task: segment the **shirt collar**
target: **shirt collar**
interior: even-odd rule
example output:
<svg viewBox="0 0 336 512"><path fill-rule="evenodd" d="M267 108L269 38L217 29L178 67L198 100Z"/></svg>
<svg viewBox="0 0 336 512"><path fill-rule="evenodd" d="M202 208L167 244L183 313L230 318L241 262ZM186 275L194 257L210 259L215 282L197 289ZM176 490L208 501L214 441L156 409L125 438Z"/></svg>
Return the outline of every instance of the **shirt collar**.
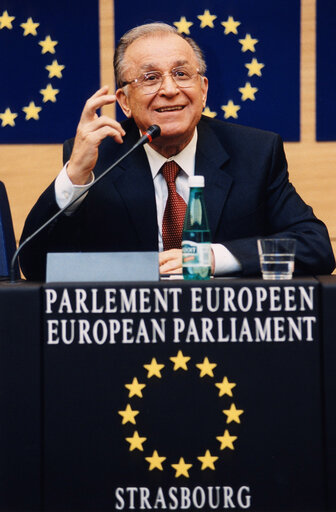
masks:
<svg viewBox="0 0 336 512"><path fill-rule="evenodd" d="M149 163L153 178L154 179L159 172L164 163L168 161L175 161L185 173L189 176L194 175L195 159L197 140L198 135L197 132L197 127L191 140L185 148L181 152L176 155L167 159L156 151L150 146L146 143L144 146Z"/></svg>

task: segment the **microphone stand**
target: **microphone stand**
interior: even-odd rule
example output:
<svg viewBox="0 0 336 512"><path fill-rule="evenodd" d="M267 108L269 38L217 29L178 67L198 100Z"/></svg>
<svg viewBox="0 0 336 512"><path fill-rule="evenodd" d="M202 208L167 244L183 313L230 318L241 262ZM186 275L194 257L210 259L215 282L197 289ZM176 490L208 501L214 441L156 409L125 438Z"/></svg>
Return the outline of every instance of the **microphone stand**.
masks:
<svg viewBox="0 0 336 512"><path fill-rule="evenodd" d="M77 201L83 196L97 183L103 178L125 158L138 147L143 145L148 142L150 142L156 137L160 135L160 127L156 125L151 125L145 133L130 149L108 168L74 199L73 199L64 207L58 211L41 226L29 236L24 241L16 250L12 258L10 268L10 281L12 284L16 282L15 273L15 266L18 256L22 249L44 229L61 215Z"/></svg>

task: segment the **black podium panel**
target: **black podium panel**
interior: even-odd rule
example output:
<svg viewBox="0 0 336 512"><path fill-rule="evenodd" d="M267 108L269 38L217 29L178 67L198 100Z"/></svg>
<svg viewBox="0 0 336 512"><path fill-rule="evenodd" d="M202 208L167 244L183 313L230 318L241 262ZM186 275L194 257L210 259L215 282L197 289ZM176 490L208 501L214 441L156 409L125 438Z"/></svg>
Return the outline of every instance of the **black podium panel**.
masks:
<svg viewBox="0 0 336 512"><path fill-rule="evenodd" d="M2 282L0 289L0 448L0 511L31 511L40 510L41 504L41 473L40 469L41 457L41 410L40 406L41 388L41 326L40 285L13 285Z"/></svg>
<svg viewBox="0 0 336 512"><path fill-rule="evenodd" d="M308 279L274 284L251 280L215 280L205 283L164 282L146 286L44 286L44 508L50 511L178 510L203 511L230 509L244 510L291 511L324 510L325 504L321 396L320 388L321 368L318 283Z"/></svg>
<svg viewBox="0 0 336 512"><path fill-rule="evenodd" d="M319 279L322 285L321 289L322 315L321 315L323 339L323 365L324 369L323 390L325 417L325 446L327 462L327 466L328 510L336 510L336 285L335 276L320 276Z"/></svg>

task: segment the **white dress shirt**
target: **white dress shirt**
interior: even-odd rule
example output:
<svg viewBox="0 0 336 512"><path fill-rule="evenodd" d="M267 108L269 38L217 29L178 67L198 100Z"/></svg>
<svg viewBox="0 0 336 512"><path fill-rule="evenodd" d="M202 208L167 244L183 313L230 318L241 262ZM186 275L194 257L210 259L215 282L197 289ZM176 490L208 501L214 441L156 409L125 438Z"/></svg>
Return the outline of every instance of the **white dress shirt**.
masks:
<svg viewBox="0 0 336 512"><path fill-rule="evenodd" d="M160 170L166 161L174 160L178 164L181 169L176 178L176 189L180 196L188 203L189 195L188 177L194 175L197 138L197 128L193 137L189 144L178 154L168 159L164 157L147 144L144 147L149 163L153 179L157 211L159 252L163 250L162 231L162 222L166 203L168 195L167 183ZM83 185L74 185L69 178L66 171L67 163L58 176L55 181L55 188L56 202L60 208L65 207L71 200L76 198L94 179L93 175L89 184ZM220 244L211 244L215 259L215 275L221 275L230 274L241 269L240 263L224 245ZM75 203L69 210L69 214L73 212L80 203ZM85 194L79 201L84 200Z"/></svg>

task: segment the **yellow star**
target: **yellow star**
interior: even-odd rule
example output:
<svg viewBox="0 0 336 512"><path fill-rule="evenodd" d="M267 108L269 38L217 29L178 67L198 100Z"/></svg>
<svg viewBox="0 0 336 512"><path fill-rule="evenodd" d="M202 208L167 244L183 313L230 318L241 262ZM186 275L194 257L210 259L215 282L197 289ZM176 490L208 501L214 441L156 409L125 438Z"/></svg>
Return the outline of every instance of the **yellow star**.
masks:
<svg viewBox="0 0 336 512"><path fill-rule="evenodd" d="M23 107L22 109L25 113L26 115L25 119L27 120L32 119L38 120L39 118L39 113L42 109L42 107L36 106L34 102L32 101L31 101L28 106Z"/></svg>
<svg viewBox="0 0 336 512"><path fill-rule="evenodd" d="M199 15L197 16L201 21L200 28L211 27L209 28L214 28L214 24L213 21L218 17L210 14L209 10L205 9L203 15Z"/></svg>
<svg viewBox="0 0 336 512"><path fill-rule="evenodd" d="M53 89L52 85L50 84L48 84L46 88L39 91L43 96L43 101L44 103L48 101L55 102L56 102L56 94L60 93L58 89Z"/></svg>
<svg viewBox="0 0 336 512"><path fill-rule="evenodd" d="M176 478L183 475L184 476L188 478L189 478L189 474L188 472L189 470L192 466L192 464L188 464L185 462L183 457L182 456L177 464L172 464L171 466L176 470L175 477Z"/></svg>
<svg viewBox="0 0 336 512"><path fill-rule="evenodd" d="M236 423L240 423L240 415L244 413L244 410L237 410L235 404L231 404L230 409L225 410L221 411L226 415L227 415L227 423L232 423L230 422L235 421Z"/></svg>
<svg viewBox="0 0 336 512"><path fill-rule="evenodd" d="M231 16L229 16L227 21L221 22L221 25L225 27L224 35L225 34L230 34L228 33L238 34L238 32L237 27L241 24L239 21L235 21L233 17Z"/></svg>
<svg viewBox="0 0 336 512"><path fill-rule="evenodd" d="M247 82L246 82L245 86L240 88L239 87L239 92L241 92L242 98L241 96L242 101L249 99L253 101L255 101L255 94L258 90L258 88L254 87L251 86L251 83Z"/></svg>
<svg viewBox="0 0 336 512"><path fill-rule="evenodd" d="M245 39L239 39L239 42L242 46L242 52L245 52L249 50L253 52L255 52L255 47L254 47L258 42L258 40L256 39L251 38L251 36L250 34L246 34Z"/></svg>
<svg viewBox="0 0 336 512"><path fill-rule="evenodd" d="M62 70L66 67L63 65L58 64L57 60L53 60L52 64L50 65L45 66L45 67L49 72L49 78L57 77L58 78L62 78Z"/></svg>
<svg viewBox="0 0 336 512"><path fill-rule="evenodd" d="M136 425L135 416L139 414L139 411L135 410L132 410L130 404L127 404L126 408L127 409L118 411L118 414L122 416L123 419L122 422L123 425L129 422Z"/></svg>
<svg viewBox="0 0 336 512"><path fill-rule="evenodd" d="M205 454L206 455L197 457L197 458L202 464L201 470L205 470L207 468L214 470L215 470L214 462L219 459L218 458L217 456L211 456L211 454L209 450L206 450Z"/></svg>
<svg viewBox="0 0 336 512"><path fill-rule="evenodd" d="M262 76L261 69L266 66L262 63L259 63L256 58L253 58L251 62L244 65L249 70L248 75L250 77L254 75L261 76Z"/></svg>
<svg viewBox="0 0 336 512"><path fill-rule="evenodd" d="M26 36L30 34L34 36L38 35L37 34L37 27L41 24L37 23L34 23L31 17L29 17L25 23L20 24L20 25L24 30L24 31L23 35Z"/></svg>
<svg viewBox="0 0 336 512"><path fill-rule="evenodd" d="M144 437L140 437L137 431L135 431L132 437L130 437L126 438L126 441L130 443L130 447L129 450L132 451L136 449L143 451L143 447L142 444L148 439Z"/></svg>
<svg viewBox="0 0 336 512"><path fill-rule="evenodd" d="M10 109L11 108L6 108L5 112L4 113L0 113L0 118L2 121L2 122L1 126L3 127L7 125L14 127L15 125L14 119L19 116L18 115L17 113L12 113Z"/></svg>
<svg viewBox="0 0 336 512"><path fill-rule="evenodd" d="M55 54L55 49L54 47L59 43L56 41L51 40L51 39L49 35L47 35L44 41L40 41L38 44L42 47L42 52L40 53L44 54L48 52L54 54Z"/></svg>
<svg viewBox="0 0 336 512"><path fill-rule="evenodd" d="M184 356L181 350L179 350L177 355L174 357L170 357L170 360L174 362L174 371L178 370L180 368L184 370L188 370L187 366L187 362L191 359L189 356Z"/></svg>
<svg viewBox="0 0 336 512"><path fill-rule="evenodd" d="M138 395L141 399L143 397L142 390L142 389L146 387L146 385L138 382L137 378L135 376L131 384L125 384L125 386L129 391L129 398L130 398L136 395L137 397Z"/></svg>
<svg viewBox="0 0 336 512"><path fill-rule="evenodd" d="M209 107L207 105L203 111L203 115L207 116L211 118L212 118L216 117L217 113L218 112L215 112L211 111Z"/></svg>
<svg viewBox="0 0 336 512"><path fill-rule="evenodd" d="M158 454L157 450L154 450L153 453L154 454L150 457L145 457L145 460L150 463L149 470L150 471L152 471L154 469L158 469L162 471L163 471L162 463L165 459L166 461L166 457L160 457Z"/></svg>
<svg viewBox="0 0 336 512"><path fill-rule="evenodd" d="M205 357L203 361L203 363L196 364L196 367L200 369L200 376L201 378L207 375L211 377L214 377L213 371L212 370L218 365L215 363L210 363L207 357Z"/></svg>
<svg viewBox="0 0 336 512"><path fill-rule="evenodd" d="M143 365L146 370L148 371L147 378L151 378L152 376L156 376L159 378L161 378L161 371L164 367L165 365L157 363L156 358L152 358L152 360L150 364Z"/></svg>
<svg viewBox="0 0 336 512"><path fill-rule="evenodd" d="M226 429L223 435L224 436L219 436L215 438L219 441L220 441L221 445L220 449L223 450L226 448L231 448L229 449L234 450L233 442L237 439L237 436L230 436L228 429L227 431Z"/></svg>
<svg viewBox="0 0 336 512"><path fill-rule="evenodd" d="M9 16L9 15L6 9L6 12L5 10L0 18L0 30L4 28L13 29L12 22L15 18L14 16Z"/></svg>
<svg viewBox="0 0 336 512"><path fill-rule="evenodd" d="M226 119L228 119L230 117L237 119L238 117L237 111L240 110L241 107L239 105L235 105L232 100L229 100L227 104L220 107L225 112L224 117Z"/></svg>
<svg viewBox="0 0 336 512"><path fill-rule="evenodd" d="M228 377L224 377L222 382L216 383L215 385L220 391L219 390L219 395L220 397L226 394L231 397L233 396L232 392L232 388L236 386L236 383L230 383L227 378Z"/></svg>
<svg viewBox="0 0 336 512"><path fill-rule="evenodd" d="M190 27L194 24L192 22L188 22L184 16L182 16L179 21L172 23L176 26L178 33L184 33L188 35L190 34L189 27Z"/></svg>

